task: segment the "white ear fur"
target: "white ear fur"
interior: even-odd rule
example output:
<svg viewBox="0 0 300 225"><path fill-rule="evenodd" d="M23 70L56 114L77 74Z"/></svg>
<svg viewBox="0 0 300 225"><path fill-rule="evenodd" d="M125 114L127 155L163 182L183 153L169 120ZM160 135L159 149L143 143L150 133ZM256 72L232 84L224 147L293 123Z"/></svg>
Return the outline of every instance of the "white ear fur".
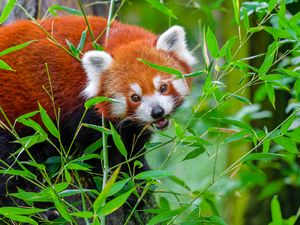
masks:
<svg viewBox="0 0 300 225"><path fill-rule="evenodd" d="M177 26L173 26L166 31L158 38L156 48L159 50L161 50L169 52L175 52L175 54L183 60L189 65L192 65L196 63L196 59L188 49L186 43L185 37L185 33L184 29L180 26L175 25Z"/></svg>
<svg viewBox="0 0 300 225"><path fill-rule="evenodd" d="M109 68L109 67L112 63L112 57L107 53L103 51L99 51L94 50L86 52L82 58L82 65L86 73L88 80L88 81L85 88L82 93L84 97L89 98L96 96L99 91L101 73Z"/></svg>

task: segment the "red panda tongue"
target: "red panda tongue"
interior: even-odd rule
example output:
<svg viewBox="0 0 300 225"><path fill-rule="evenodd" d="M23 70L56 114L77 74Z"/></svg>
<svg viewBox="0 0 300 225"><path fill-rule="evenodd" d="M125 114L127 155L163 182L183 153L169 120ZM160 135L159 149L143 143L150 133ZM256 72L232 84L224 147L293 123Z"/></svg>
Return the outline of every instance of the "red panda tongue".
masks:
<svg viewBox="0 0 300 225"><path fill-rule="evenodd" d="M166 128L168 126L169 122L169 120L165 118L161 118L161 119L155 121L154 124L155 127L160 130Z"/></svg>

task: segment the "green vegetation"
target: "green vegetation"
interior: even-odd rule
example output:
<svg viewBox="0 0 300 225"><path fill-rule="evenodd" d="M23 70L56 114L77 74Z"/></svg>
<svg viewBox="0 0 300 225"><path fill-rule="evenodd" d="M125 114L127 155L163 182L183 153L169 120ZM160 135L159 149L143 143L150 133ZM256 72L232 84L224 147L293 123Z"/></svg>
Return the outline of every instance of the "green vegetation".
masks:
<svg viewBox="0 0 300 225"><path fill-rule="evenodd" d="M40 192L25 192L21 189L12 196L23 200L30 206L35 202L53 202L60 215L59 223L68 222L75 224L76 218L83 218L87 224L105 224L105 217L121 207L132 193L138 195L138 205L147 193L154 193L158 203L157 208L148 210L152 218L144 224L182 224L186 225L207 224L250 224L291 225L299 223L300 209L300 168L299 161L300 125L299 111L300 89L300 7L296 0L233 1L215 0L211 1L197 0L183 1L177 0L161 1L157 0L135 1L122 0L115 3L115 13L110 16L111 22L117 15L122 22L133 23L159 33L170 25L179 24L186 28L189 41L199 61L193 73L187 75L173 69L164 67L139 59L144 63L158 70L171 71L179 77L194 76L194 83L190 97L172 118L172 125L164 132L157 131L151 142L146 145L147 151L146 156L153 169L139 174L121 174L118 167L108 168L105 137L111 135L122 155L130 162L138 157L129 154L116 130L112 127L105 127L81 123L76 133L84 126L102 132L103 138L86 149L84 155L78 158L69 157L71 147L55 146L48 136L49 132L60 141L59 123L51 120L42 106L36 111L21 116L14 123L7 126L0 120L0 126L10 131L16 138L16 142L23 146L14 154L15 162L23 169L3 168L0 173L23 177L40 188ZM9 220L21 223L37 224L40 213L46 210L34 207L1 207L0 212L3 222L9 224ZM22 152L26 152L30 158L29 147L42 142L48 142L56 148L60 156L51 157L43 164L37 163L34 158L27 162L18 162L18 155ZM98 190L89 190L82 188L79 172L90 172L90 166L85 162L93 158L102 158L104 175L94 177ZM78 0L82 9L72 9L66 6L54 5L47 12L56 17L59 11L86 16L82 3ZM87 32L91 32L88 25L79 43L68 43L69 49L64 49L79 60ZM20 138L14 128L16 123L21 123L34 129L35 135ZM13 7L19 7L17 2L8 0L0 16L0 24L6 20ZM0 69L14 69L1 60L1 56L25 47L31 43L26 43L0 52ZM64 197L81 194L81 212ZM89 100L85 105L86 109L102 101L114 101L101 97ZM43 176L44 182L36 179L36 175L27 170L27 166L36 167ZM30 118L38 113L46 130ZM127 223L133 214L140 213L136 204L128 218ZM95 50L102 48L94 43ZM140 162L136 161L136 167L140 166ZM143 191L138 193L137 188Z"/></svg>

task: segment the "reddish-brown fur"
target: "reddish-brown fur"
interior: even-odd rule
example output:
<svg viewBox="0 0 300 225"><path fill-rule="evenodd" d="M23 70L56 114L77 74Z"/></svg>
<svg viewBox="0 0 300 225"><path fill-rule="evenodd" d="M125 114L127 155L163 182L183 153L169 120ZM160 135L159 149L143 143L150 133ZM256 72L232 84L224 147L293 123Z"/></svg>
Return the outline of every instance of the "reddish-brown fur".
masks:
<svg viewBox="0 0 300 225"><path fill-rule="evenodd" d="M37 40L25 48L1 57L0 58L10 65L16 71L8 71L0 70L0 105L11 121L23 114L38 109L38 101L46 109L50 116L54 117L52 101L43 87L49 90L49 82L44 63L48 64L56 105L61 108L62 115L71 114L82 105L84 99L81 94L85 86L87 79L80 62L68 54L47 38L46 34L36 25L29 21L20 21L14 24L0 28L0 51L31 40ZM186 73L191 72L188 66L171 53L155 50L155 44L157 37L153 34L139 27L113 22L107 44L104 40L105 32L97 42L104 46L106 52L112 55L113 59L112 67L107 71L103 73L101 78L103 85L99 94L110 97L117 92L130 97L131 91L128 86L123 83L138 83L143 89L143 94L150 94L154 92L153 79L154 75L159 74L163 77L168 75L157 71L138 61L137 58L142 58L157 64L173 67ZM53 35L56 40L63 46L67 48L66 39L76 45L78 44L83 30L86 29L86 23L82 17L71 16L44 20L41 24L46 31ZM89 19L95 38L106 28L106 20L98 17L90 17ZM88 33L83 52L92 49L91 38ZM109 105L97 106L110 119ZM129 101L129 109L135 109L135 104ZM176 94L175 90L171 87L168 94Z"/></svg>

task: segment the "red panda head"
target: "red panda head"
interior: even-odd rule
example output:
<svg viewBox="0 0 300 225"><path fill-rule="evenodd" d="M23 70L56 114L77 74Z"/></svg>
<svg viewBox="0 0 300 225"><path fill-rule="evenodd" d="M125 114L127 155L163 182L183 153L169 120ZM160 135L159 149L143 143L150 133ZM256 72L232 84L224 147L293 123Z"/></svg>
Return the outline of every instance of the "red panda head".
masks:
<svg viewBox="0 0 300 225"><path fill-rule="evenodd" d="M174 75L156 70L138 60L140 58L156 64L177 69L183 73L190 73L190 65L195 64L195 59L187 48L185 38L185 33L182 27L177 26L173 26L156 39L143 39L122 45L115 50L111 52L112 56L106 52L98 51L92 51L86 52L82 59L82 63L87 75L88 81L86 87L82 93L87 99L96 96L104 96L118 100L117 102L101 104L96 107L108 119L117 121L126 120L130 120L138 122L142 124L153 124L156 128L161 129L165 128L168 124L168 117L183 101L188 94L191 81L190 79L176 79Z"/></svg>

